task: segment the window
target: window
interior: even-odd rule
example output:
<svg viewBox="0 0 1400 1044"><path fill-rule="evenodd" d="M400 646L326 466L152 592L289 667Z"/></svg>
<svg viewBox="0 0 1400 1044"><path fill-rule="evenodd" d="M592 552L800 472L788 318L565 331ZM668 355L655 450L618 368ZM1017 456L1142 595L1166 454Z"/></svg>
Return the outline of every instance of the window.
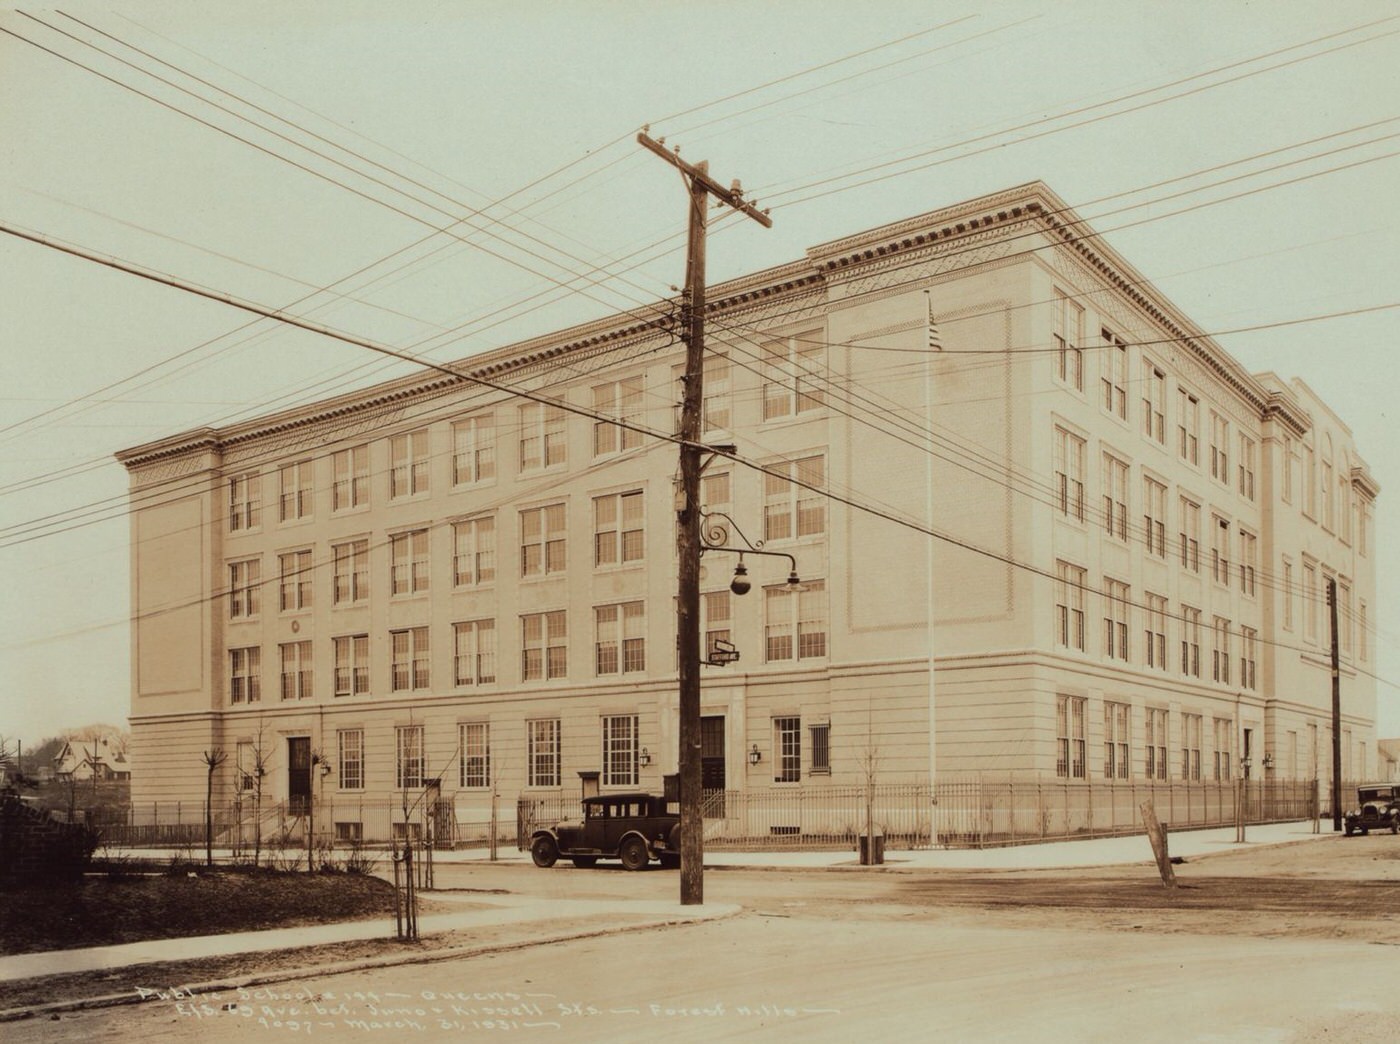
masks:
<svg viewBox="0 0 1400 1044"><path fill-rule="evenodd" d="M639 768L638 717L634 715L608 715L602 717L602 734L603 786L635 787L638 782Z"/></svg>
<svg viewBox="0 0 1400 1044"><path fill-rule="evenodd" d="M281 670L281 699L285 701L310 698L314 696L313 676L312 644L309 640L283 644L279 645Z"/></svg>
<svg viewBox="0 0 1400 1044"><path fill-rule="evenodd" d="M333 639L334 653L334 695L338 697L369 693L369 639L367 633L358 635L338 636Z"/></svg>
<svg viewBox="0 0 1400 1044"><path fill-rule="evenodd" d="M1200 573L1199 531L1200 527L1200 505L1182 496L1179 502L1180 527L1179 536L1181 566L1192 572Z"/></svg>
<svg viewBox="0 0 1400 1044"><path fill-rule="evenodd" d="M521 536L521 577L525 578L562 572L566 566L566 516L565 505L561 503L522 510L520 514Z"/></svg>
<svg viewBox="0 0 1400 1044"><path fill-rule="evenodd" d="M1182 604L1181 611L1182 630L1181 647L1181 673L1186 676L1197 678L1201 676L1200 658L1201 636L1201 610Z"/></svg>
<svg viewBox="0 0 1400 1044"><path fill-rule="evenodd" d="M1231 478L1229 466L1229 422L1213 410L1210 414L1210 448L1211 458L1210 473L1212 477L1228 485Z"/></svg>
<svg viewBox="0 0 1400 1044"><path fill-rule="evenodd" d="M1160 444L1165 445L1166 376L1163 370L1144 358L1143 362L1144 380L1143 403L1144 418L1143 423L1144 435Z"/></svg>
<svg viewBox="0 0 1400 1044"><path fill-rule="evenodd" d="M797 415L821 408L824 402L820 386L824 379L824 357L825 345L821 330L815 329L764 343L761 347L762 359L762 420L768 420Z"/></svg>
<svg viewBox="0 0 1400 1044"><path fill-rule="evenodd" d="M1292 630L1294 625L1294 586L1293 563L1285 557L1282 561L1282 589L1280 593L1283 602L1282 611L1283 627L1287 630Z"/></svg>
<svg viewBox="0 0 1400 1044"><path fill-rule="evenodd" d="M780 783L792 783L799 782L801 777L801 730L800 717L790 716L773 718L775 765L774 781Z"/></svg>
<svg viewBox="0 0 1400 1044"><path fill-rule="evenodd" d="M425 592L429 589L429 534L427 528L396 534L390 536L391 566L391 595L415 594Z"/></svg>
<svg viewBox="0 0 1400 1044"><path fill-rule="evenodd" d="M1315 567L1305 563L1303 567L1303 598L1304 632L1305 638L1311 642L1316 642L1318 630L1318 601L1317 572Z"/></svg>
<svg viewBox="0 0 1400 1044"><path fill-rule="evenodd" d="M1250 438L1241 433L1239 441L1239 492L1242 496L1251 501L1255 499L1256 443Z"/></svg>
<svg viewBox="0 0 1400 1044"><path fill-rule="evenodd" d="M1079 697L1058 695L1056 706L1056 722L1057 750L1056 773L1058 777L1081 779L1086 777L1085 700Z"/></svg>
<svg viewBox="0 0 1400 1044"><path fill-rule="evenodd" d="M424 782L424 747L423 726L401 726L396 728L396 786L400 789L416 789L422 787Z"/></svg>
<svg viewBox="0 0 1400 1044"><path fill-rule="evenodd" d="M527 681L565 677L567 673L567 618L565 610L528 614L521 617L522 637L522 680Z"/></svg>
<svg viewBox="0 0 1400 1044"><path fill-rule="evenodd" d="M1198 782L1201 778L1201 754L1203 725L1201 716L1197 714L1185 714L1182 716L1183 740L1182 752L1183 758L1181 778Z"/></svg>
<svg viewBox="0 0 1400 1044"><path fill-rule="evenodd" d="M255 789L257 768L256 763L256 757L253 743L248 741L238 741L236 749L236 760L235 765L237 789L241 792L251 792Z"/></svg>
<svg viewBox="0 0 1400 1044"><path fill-rule="evenodd" d="M825 533L826 511L825 499L820 491L824 486L825 461L822 455L814 455L790 461L777 462L764 467L764 541L820 536Z"/></svg>
<svg viewBox="0 0 1400 1044"><path fill-rule="evenodd" d="M1339 475L1339 489L1340 521L1338 534L1343 543L1351 544L1353 535L1354 502L1347 484L1346 475Z"/></svg>
<svg viewBox="0 0 1400 1044"><path fill-rule="evenodd" d="M1367 602L1362 598L1358 603L1357 626L1357 640L1358 658L1362 663L1367 661Z"/></svg>
<svg viewBox="0 0 1400 1044"><path fill-rule="evenodd" d="M252 619L258 616L260 607L261 569L260 558L229 563L229 583L230 619Z"/></svg>
<svg viewBox="0 0 1400 1044"><path fill-rule="evenodd" d="M453 527L454 549L454 586L479 586L493 582L496 574L496 539L495 520L493 516L485 516L454 523Z"/></svg>
<svg viewBox="0 0 1400 1044"><path fill-rule="evenodd" d="M729 359L723 356L706 355L704 362L703 400L703 431L727 430L730 426L731 396L731 367Z"/></svg>
<svg viewBox="0 0 1400 1044"><path fill-rule="evenodd" d="M453 424L453 486L460 486L484 482L494 478L496 474L496 434L493 414L485 414L464 419Z"/></svg>
<svg viewBox="0 0 1400 1044"><path fill-rule="evenodd" d="M396 692L427 689L430 683L429 638L429 627L418 627L391 631L391 690Z"/></svg>
<svg viewBox="0 0 1400 1044"><path fill-rule="evenodd" d="M459 744L460 754L459 785L463 788L485 788L491 786L490 740L489 723L481 722L459 724Z"/></svg>
<svg viewBox="0 0 1400 1044"><path fill-rule="evenodd" d="M1231 779L1231 760L1233 724L1230 719L1217 719L1213 721L1214 731L1214 779L1218 781Z"/></svg>
<svg viewBox="0 0 1400 1044"><path fill-rule="evenodd" d="M366 505L369 500L369 445L362 445L332 453L332 511L337 512Z"/></svg>
<svg viewBox="0 0 1400 1044"><path fill-rule="evenodd" d="M234 532L251 530L260 527L261 505L261 475L255 471L229 478L229 531Z"/></svg>
<svg viewBox="0 0 1400 1044"><path fill-rule="evenodd" d="M260 676L260 646L230 649L230 702L235 704L259 702L261 693Z"/></svg>
<svg viewBox="0 0 1400 1044"><path fill-rule="evenodd" d="M1165 539L1167 487L1151 478L1144 477L1144 536L1147 552L1162 558L1166 557Z"/></svg>
<svg viewBox="0 0 1400 1044"><path fill-rule="evenodd" d="M390 437L390 498L394 499L429 492L429 434L426 429Z"/></svg>
<svg viewBox="0 0 1400 1044"><path fill-rule="evenodd" d="M1256 687L1257 651L1257 630L1244 626L1240 627L1241 637L1240 682L1243 688L1253 691Z"/></svg>
<svg viewBox="0 0 1400 1044"><path fill-rule="evenodd" d="M1347 584L1339 582L1336 588L1336 596L1338 600L1337 615L1339 634L1339 652L1348 655L1352 652L1353 638L1352 597L1351 587Z"/></svg>
<svg viewBox="0 0 1400 1044"><path fill-rule="evenodd" d="M1085 651L1085 596L1086 570L1062 561L1056 561L1056 589L1057 643L1060 647Z"/></svg>
<svg viewBox="0 0 1400 1044"><path fill-rule="evenodd" d="M307 609L312 607L312 553L309 549L279 555L280 582L279 587L279 605L282 612Z"/></svg>
<svg viewBox="0 0 1400 1044"><path fill-rule="evenodd" d="M314 503L313 499L314 493L313 484L314 465L312 461L304 461L279 467L280 498L279 519L283 522L310 517L313 512Z"/></svg>
<svg viewBox="0 0 1400 1044"><path fill-rule="evenodd" d="M711 511L728 511L732 503L731 476L729 472L718 472L711 474L704 474L701 478L701 506Z"/></svg>
<svg viewBox="0 0 1400 1044"><path fill-rule="evenodd" d="M1240 573L1241 593L1252 597L1256 592L1257 536L1240 529Z"/></svg>
<svg viewBox="0 0 1400 1044"><path fill-rule="evenodd" d="M1104 580L1105 610L1105 655L1110 659L1117 659L1125 661L1129 659L1128 639L1129 613L1129 585L1108 578Z"/></svg>
<svg viewBox="0 0 1400 1044"><path fill-rule="evenodd" d="M496 636L494 619L478 620L454 623L454 685L461 686L495 683Z"/></svg>
<svg viewBox="0 0 1400 1044"><path fill-rule="evenodd" d="M1084 309L1062 292L1056 290L1055 309L1056 307L1054 337L1056 352L1056 378L1077 391L1083 391L1083 359L1082 354L1084 319Z"/></svg>
<svg viewBox="0 0 1400 1044"><path fill-rule="evenodd" d="M1163 670L1167 670L1166 647L1166 626L1167 600L1165 596L1146 593L1145 662L1147 667Z"/></svg>
<svg viewBox="0 0 1400 1044"><path fill-rule="evenodd" d="M1105 531L1109 536L1127 541L1128 494L1129 464L1105 452L1103 456L1103 522Z"/></svg>
<svg viewBox="0 0 1400 1044"><path fill-rule="evenodd" d="M1322 506L1323 512L1321 521L1324 528L1329 531L1333 531L1335 518L1334 505L1335 493L1333 479L1332 441L1330 435L1324 435L1322 454L1322 467L1321 482Z"/></svg>
<svg viewBox="0 0 1400 1044"><path fill-rule="evenodd" d="M811 757L809 772L813 775L830 775L830 727L829 723L811 725L809 729Z"/></svg>
<svg viewBox="0 0 1400 1044"><path fill-rule="evenodd" d="M346 790L359 790L364 788L364 753L363 730L358 729L337 730L338 766L337 776L339 789Z"/></svg>
<svg viewBox="0 0 1400 1044"><path fill-rule="evenodd" d="M1213 515L1211 528L1213 536L1212 557L1212 574L1215 582L1228 586L1230 581L1229 545L1230 535L1230 524L1226 519Z"/></svg>
<svg viewBox="0 0 1400 1044"><path fill-rule="evenodd" d="M1130 774L1129 746L1130 742L1129 715L1129 708L1127 704L1105 701L1104 706L1104 761L1103 765L1104 777L1108 779L1121 778L1129 778Z"/></svg>
<svg viewBox="0 0 1400 1044"><path fill-rule="evenodd" d="M1057 426L1055 430L1054 459L1059 511L1064 516L1083 522L1084 517L1084 489L1085 441L1067 430Z"/></svg>
<svg viewBox="0 0 1400 1044"><path fill-rule="evenodd" d="M765 588L765 658L768 663L826 657L827 617L827 603L824 580L805 582L798 586L782 585Z"/></svg>
<svg viewBox="0 0 1400 1044"><path fill-rule="evenodd" d="M643 417L644 376L639 374L593 387L593 413L626 422L631 425L640 425ZM642 432L636 427L623 427L609 420L597 420L594 424L594 456L611 454L641 446L643 439Z"/></svg>
<svg viewBox="0 0 1400 1044"><path fill-rule="evenodd" d="M1357 510L1357 547L1360 555L1365 558L1368 553L1368 541L1370 525L1370 508L1367 502L1361 501Z"/></svg>
<svg viewBox="0 0 1400 1044"><path fill-rule="evenodd" d="M1178 412L1179 416L1178 433L1178 454L1181 459L1193 466L1199 465L1199 444L1200 410L1198 398L1184 389L1178 389Z"/></svg>
<svg viewBox="0 0 1400 1044"><path fill-rule="evenodd" d="M596 632L595 655L596 674L600 676L644 672L646 667L645 648L645 614L643 601L636 601L620 604L595 607L595 628Z"/></svg>
<svg viewBox="0 0 1400 1044"><path fill-rule="evenodd" d="M716 650L718 641L731 641L731 622L732 618L731 591L725 591L701 593L701 604L702 659L709 659Z"/></svg>
<svg viewBox="0 0 1400 1044"><path fill-rule="evenodd" d="M1295 442L1292 436L1284 435L1282 441L1282 453L1280 462L1281 470L1281 497L1284 503L1292 503L1293 499L1294 477L1294 463L1297 457L1297 451Z"/></svg>
<svg viewBox="0 0 1400 1044"><path fill-rule="evenodd" d="M560 719L527 720L527 785L534 787L560 787L561 770L560 757Z"/></svg>
<svg viewBox="0 0 1400 1044"><path fill-rule="evenodd" d="M1145 766L1147 779L1167 780L1168 718L1168 710L1161 708L1146 708L1144 716Z"/></svg>
<svg viewBox="0 0 1400 1044"><path fill-rule="evenodd" d="M333 545L333 602L338 605L367 600L369 593L369 549L367 540L359 540Z"/></svg>
<svg viewBox="0 0 1400 1044"><path fill-rule="evenodd" d="M1102 403L1104 410L1122 419L1126 419L1126 394L1128 363L1127 346L1121 338L1104 328L1101 332L1103 343L1101 370Z"/></svg>
<svg viewBox="0 0 1400 1044"><path fill-rule="evenodd" d="M1213 668L1213 681L1228 685L1231 679L1230 658L1231 637L1229 620L1218 616L1213 618L1213 654L1212 658Z"/></svg>
<svg viewBox="0 0 1400 1044"><path fill-rule="evenodd" d="M1304 494L1303 511L1306 516L1315 520L1317 516L1317 476L1315 451L1312 445L1304 444L1303 471L1303 480Z"/></svg>
<svg viewBox="0 0 1400 1044"><path fill-rule="evenodd" d="M644 523L644 499L642 491L637 490L594 498L595 566L602 567L622 565L643 561L645 554Z"/></svg>
<svg viewBox="0 0 1400 1044"><path fill-rule="evenodd" d="M566 460L566 412L557 405L531 402L519 406L520 443L519 450L519 466L522 473L564 464Z"/></svg>

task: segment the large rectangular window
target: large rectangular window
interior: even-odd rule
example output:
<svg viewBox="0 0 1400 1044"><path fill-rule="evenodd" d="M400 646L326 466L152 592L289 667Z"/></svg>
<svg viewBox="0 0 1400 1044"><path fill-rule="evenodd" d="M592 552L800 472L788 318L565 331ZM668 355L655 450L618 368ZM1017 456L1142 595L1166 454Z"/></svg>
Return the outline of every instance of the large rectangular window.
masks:
<svg viewBox="0 0 1400 1044"><path fill-rule="evenodd" d="M237 648L229 650L230 664L230 702L235 704L259 702L261 693L260 660L260 647Z"/></svg>
<svg viewBox="0 0 1400 1044"><path fill-rule="evenodd" d="M625 422L626 427L605 419L596 420L594 424L594 456L616 453L640 446L644 440L640 428L643 418L645 378L639 374L593 387L593 410L595 414Z"/></svg>
<svg viewBox="0 0 1400 1044"><path fill-rule="evenodd" d="M1199 465L1200 408L1199 398L1184 389L1178 389L1178 456L1192 466Z"/></svg>
<svg viewBox="0 0 1400 1044"><path fill-rule="evenodd" d="M1106 534L1123 541L1127 540L1129 464L1106 452L1103 456L1103 523Z"/></svg>
<svg viewBox="0 0 1400 1044"><path fill-rule="evenodd" d="M780 783L792 783L799 782L801 778L801 719L795 715L773 718L773 745L775 765L774 781Z"/></svg>
<svg viewBox="0 0 1400 1044"><path fill-rule="evenodd" d="M566 429L567 413L556 405L537 402L531 402L519 406L519 467L521 472L529 472L564 464L567 458Z"/></svg>
<svg viewBox="0 0 1400 1044"><path fill-rule="evenodd" d="M1167 640L1166 633L1167 597L1148 592L1145 597L1146 602L1145 651L1145 664L1150 668L1166 670L1168 666L1166 654Z"/></svg>
<svg viewBox="0 0 1400 1044"><path fill-rule="evenodd" d="M1256 444L1250 437L1240 434L1240 446L1238 486L1240 494L1247 499L1253 501L1255 496Z"/></svg>
<svg viewBox="0 0 1400 1044"><path fill-rule="evenodd" d="M1257 546L1258 541L1255 534L1240 530L1240 562L1239 567L1241 591L1244 595L1253 596L1256 592Z"/></svg>
<svg viewBox="0 0 1400 1044"><path fill-rule="evenodd" d="M313 574L312 553L309 549L279 555L279 606L281 611L286 612L312 608L312 584Z"/></svg>
<svg viewBox="0 0 1400 1044"><path fill-rule="evenodd" d="M1282 621L1284 629L1292 631L1294 624L1294 582L1293 563L1285 557L1282 561L1282 588L1280 594L1282 601Z"/></svg>
<svg viewBox="0 0 1400 1044"><path fill-rule="evenodd" d="M1180 528L1179 533L1180 562L1183 568L1196 573L1200 573L1200 504L1182 496L1179 501Z"/></svg>
<svg viewBox="0 0 1400 1044"><path fill-rule="evenodd" d="M559 787L561 778L560 735L560 720L556 718L526 721L527 741L527 785L533 787Z"/></svg>
<svg viewBox="0 0 1400 1044"><path fill-rule="evenodd" d="M1240 679L1242 687L1249 690L1255 690L1257 681L1256 673L1257 667L1257 633L1255 629L1241 626L1241 638Z"/></svg>
<svg viewBox="0 0 1400 1044"><path fill-rule="evenodd" d="M646 624L644 604L640 601L595 607L595 658L596 674L600 676L644 672L646 668L645 641Z"/></svg>
<svg viewBox="0 0 1400 1044"><path fill-rule="evenodd" d="M421 725L396 727L396 787L400 789L418 789L424 785L424 731Z"/></svg>
<svg viewBox="0 0 1400 1044"><path fill-rule="evenodd" d="M1085 586L1087 578L1086 570L1063 561L1056 561L1056 639L1059 647L1085 651Z"/></svg>
<svg viewBox="0 0 1400 1044"><path fill-rule="evenodd" d="M1318 631L1318 610L1319 602L1318 598L1317 569L1312 565L1305 563L1303 567L1303 597L1304 637L1311 642L1316 642Z"/></svg>
<svg viewBox="0 0 1400 1044"><path fill-rule="evenodd" d="M1336 590L1336 596L1338 600L1337 615L1339 635L1339 651L1346 656L1352 652L1353 639L1352 590L1348 583L1338 582Z"/></svg>
<svg viewBox="0 0 1400 1044"><path fill-rule="evenodd" d="M493 414L485 414L464 419L453 424L453 486L460 486L484 482L494 478L496 474L496 433Z"/></svg>
<svg viewBox="0 0 1400 1044"><path fill-rule="evenodd" d="M1165 372L1145 358L1142 363L1143 371L1143 430L1146 437L1165 446L1165 416L1167 393L1166 388L1167 384Z"/></svg>
<svg viewBox="0 0 1400 1044"><path fill-rule="evenodd" d="M339 605L367 600L369 596L369 546L367 540L358 540L333 545L333 603Z"/></svg>
<svg viewBox="0 0 1400 1044"><path fill-rule="evenodd" d="M645 554L644 523L644 498L641 489L594 498L595 566L602 567L625 565L643 561Z"/></svg>
<svg viewBox="0 0 1400 1044"><path fill-rule="evenodd" d="M761 346L762 370L762 420L768 420L797 415L821 408L824 402L821 388L825 380L825 345L822 333L818 328L767 342Z"/></svg>
<svg viewBox="0 0 1400 1044"><path fill-rule="evenodd" d="M337 781L340 790L359 790L364 788L364 746L362 729L337 730L338 764Z"/></svg>
<svg viewBox="0 0 1400 1044"><path fill-rule="evenodd" d="M523 615L521 619L522 647L522 680L527 681L566 677L567 672L567 616L564 610Z"/></svg>
<svg viewBox="0 0 1400 1044"><path fill-rule="evenodd" d="M332 453L332 512L338 512L366 505L369 501L369 486L370 470L368 445L361 445Z"/></svg>
<svg viewBox="0 0 1400 1044"><path fill-rule="evenodd" d="M1215 582L1228 586L1230 582L1230 524L1228 520L1216 515L1212 515L1211 527L1212 535L1212 575Z"/></svg>
<svg viewBox="0 0 1400 1044"><path fill-rule="evenodd" d="M454 585L459 587L466 586L479 586L493 582L496 574L496 531L494 516L484 516L455 523L453 527L454 545Z"/></svg>
<svg viewBox="0 0 1400 1044"><path fill-rule="evenodd" d="M603 773L602 785L613 787L637 787L639 772L638 715L607 715L602 718L602 751Z"/></svg>
<svg viewBox="0 0 1400 1044"><path fill-rule="evenodd" d="M1058 695L1056 705L1056 730L1057 742L1056 775L1062 778L1085 779L1086 775L1085 699L1078 697Z"/></svg>
<svg viewBox="0 0 1400 1044"><path fill-rule="evenodd" d="M814 580L795 587L786 585L765 587L765 656L767 663L818 658L827 656L827 600L824 580Z"/></svg>
<svg viewBox="0 0 1400 1044"><path fill-rule="evenodd" d="M1228 485L1231 479L1229 463L1229 420L1211 410L1210 417L1210 450L1211 458L1210 473L1212 477Z"/></svg>
<svg viewBox="0 0 1400 1044"><path fill-rule="evenodd" d="M429 432L425 429L390 437L390 498L394 499L426 493L429 489Z"/></svg>
<svg viewBox="0 0 1400 1044"><path fill-rule="evenodd" d="M718 592L705 592L701 596L702 659L711 659L720 642L730 642L732 638L731 624L732 620L731 591L725 590Z"/></svg>
<svg viewBox="0 0 1400 1044"><path fill-rule="evenodd" d="M1213 619L1212 631L1213 635L1212 676L1214 681L1226 685L1231 683L1231 641L1230 620L1217 616Z"/></svg>
<svg viewBox="0 0 1400 1044"><path fill-rule="evenodd" d="M794 460L768 464L764 469L764 540L769 541L824 535L826 527L826 501L820 490L825 486L825 459L820 454Z"/></svg>
<svg viewBox="0 0 1400 1044"><path fill-rule="evenodd" d="M1165 536L1165 529L1167 522L1167 487L1149 477L1144 477L1144 539L1147 552L1161 558L1166 557Z"/></svg>
<svg viewBox="0 0 1400 1044"><path fill-rule="evenodd" d="M1105 655L1110 659L1117 659L1125 661L1129 660L1129 614L1130 586L1118 581L1106 578L1104 582L1104 591Z"/></svg>
<svg viewBox="0 0 1400 1044"><path fill-rule="evenodd" d="M427 528L390 535L391 569L391 595L417 594L425 592L429 589L429 533Z"/></svg>
<svg viewBox="0 0 1400 1044"><path fill-rule="evenodd" d="M1146 708L1144 715L1145 768L1147 779L1167 780L1168 734L1168 710L1161 708Z"/></svg>
<svg viewBox="0 0 1400 1044"><path fill-rule="evenodd" d="M261 475L257 472L250 472L232 477L228 481L229 499L228 512L230 532L240 532L259 528L261 517Z"/></svg>
<svg viewBox="0 0 1400 1044"><path fill-rule="evenodd" d="M430 687L430 670L429 627L423 626L391 631L391 688L394 692L426 689Z"/></svg>
<svg viewBox="0 0 1400 1044"><path fill-rule="evenodd" d="M495 683L496 638L495 622L491 619L478 620L454 623L454 684L459 686Z"/></svg>
<svg viewBox="0 0 1400 1044"><path fill-rule="evenodd" d="M1182 779L1197 781L1201 780L1202 742L1202 717L1198 714L1183 714L1182 719Z"/></svg>
<svg viewBox="0 0 1400 1044"><path fill-rule="evenodd" d="M1233 722L1229 719L1218 719L1213 720L1214 738L1214 779L1218 781L1228 780L1232 778L1231 762L1233 746Z"/></svg>
<svg viewBox="0 0 1400 1044"><path fill-rule="evenodd" d="M830 759L830 724L826 723L814 724L809 727L810 749L810 763L809 772L813 775L830 775L831 770Z"/></svg>
<svg viewBox="0 0 1400 1044"><path fill-rule="evenodd" d="M1184 676L1197 678L1201 676L1200 658L1201 638L1201 610L1193 607L1181 605L1181 671Z"/></svg>
<svg viewBox="0 0 1400 1044"><path fill-rule="evenodd" d="M284 522L309 517L313 514L314 500L314 462L310 461L297 462L279 467L280 498L279 503L279 520Z"/></svg>
<svg viewBox="0 0 1400 1044"><path fill-rule="evenodd" d="M1101 332L1102 341L1101 376L1102 406L1108 413L1126 420L1126 391L1128 379L1128 352L1125 340L1104 328Z"/></svg>
<svg viewBox="0 0 1400 1044"><path fill-rule="evenodd" d="M479 789L491 786L491 764L489 722L471 722L459 724L460 769L459 774L459 785L464 789Z"/></svg>
<svg viewBox="0 0 1400 1044"><path fill-rule="evenodd" d="M334 661L334 695L338 697L369 693L369 639L367 634L338 636L333 639Z"/></svg>
<svg viewBox="0 0 1400 1044"><path fill-rule="evenodd" d="M521 510L520 515L521 536L520 555L520 575L525 578L561 573L566 567L566 507L562 503Z"/></svg>
<svg viewBox="0 0 1400 1044"><path fill-rule="evenodd" d="M1054 431L1054 464L1057 487L1058 508L1061 515L1082 522L1084 518L1084 492L1085 440L1061 427L1056 427Z"/></svg>
<svg viewBox="0 0 1400 1044"><path fill-rule="evenodd" d="M1130 710L1127 704L1105 701L1104 706L1104 760L1103 767L1104 777L1108 779L1121 778L1125 779L1130 777Z"/></svg>
<svg viewBox="0 0 1400 1044"><path fill-rule="evenodd" d="M1055 317L1054 334L1056 373L1057 379L1078 391L1083 391L1083 360L1084 308L1057 289L1055 293Z"/></svg>
<svg viewBox="0 0 1400 1044"><path fill-rule="evenodd" d="M279 646L280 656L281 700L307 699L314 696L312 647L312 642L308 640L282 644Z"/></svg>
<svg viewBox="0 0 1400 1044"><path fill-rule="evenodd" d="M261 563L259 558L229 563L229 589L230 619L253 619L259 615L261 598Z"/></svg>

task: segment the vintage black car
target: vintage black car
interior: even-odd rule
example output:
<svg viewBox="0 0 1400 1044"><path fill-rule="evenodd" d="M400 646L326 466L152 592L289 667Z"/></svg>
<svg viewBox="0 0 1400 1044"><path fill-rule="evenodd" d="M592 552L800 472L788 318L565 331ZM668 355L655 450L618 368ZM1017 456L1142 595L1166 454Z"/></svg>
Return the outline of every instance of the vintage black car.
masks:
<svg viewBox="0 0 1400 1044"><path fill-rule="evenodd" d="M1371 830L1388 829L1392 834L1400 832L1400 784L1383 783L1362 785L1357 788L1358 806L1347 813L1344 823L1345 835L1350 836L1357 832L1366 834Z"/></svg>
<svg viewBox="0 0 1400 1044"><path fill-rule="evenodd" d="M576 867L593 867L600 858L618 858L627 870L642 870L654 857L665 867L679 867L679 815L669 810L665 798L645 793L626 793L595 796L583 799L583 819L564 820L552 827L535 830L531 839L531 855L536 867L552 867L561 855L570 858Z"/></svg>

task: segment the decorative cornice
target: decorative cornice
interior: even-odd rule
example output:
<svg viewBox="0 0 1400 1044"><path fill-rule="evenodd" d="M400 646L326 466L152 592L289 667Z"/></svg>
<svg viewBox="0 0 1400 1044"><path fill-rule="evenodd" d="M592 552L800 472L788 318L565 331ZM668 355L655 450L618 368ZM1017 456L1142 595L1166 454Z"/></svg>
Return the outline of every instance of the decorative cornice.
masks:
<svg viewBox="0 0 1400 1044"><path fill-rule="evenodd" d="M1351 485L1360 493L1372 501L1376 500L1381 488L1369 471L1364 465L1356 465L1351 468L1349 477Z"/></svg>

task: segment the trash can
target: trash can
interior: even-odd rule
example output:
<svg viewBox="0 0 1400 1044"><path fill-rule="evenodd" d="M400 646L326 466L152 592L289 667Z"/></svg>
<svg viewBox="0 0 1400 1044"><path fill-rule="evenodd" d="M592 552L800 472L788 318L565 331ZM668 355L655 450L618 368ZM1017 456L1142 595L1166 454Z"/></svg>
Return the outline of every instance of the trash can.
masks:
<svg viewBox="0 0 1400 1044"><path fill-rule="evenodd" d="M884 842L883 833L872 835L859 835L858 840L859 861L861 865L882 865L884 861Z"/></svg>

